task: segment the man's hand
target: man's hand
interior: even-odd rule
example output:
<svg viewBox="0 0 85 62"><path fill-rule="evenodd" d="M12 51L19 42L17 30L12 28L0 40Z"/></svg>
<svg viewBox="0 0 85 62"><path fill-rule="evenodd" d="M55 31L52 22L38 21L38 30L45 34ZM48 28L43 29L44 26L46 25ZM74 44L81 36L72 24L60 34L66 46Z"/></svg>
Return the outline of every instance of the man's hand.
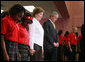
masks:
<svg viewBox="0 0 85 62"><path fill-rule="evenodd" d="M35 50L34 49L30 49L30 53L32 56L35 52Z"/></svg>
<svg viewBox="0 0 85 62"><path fill-rule="evenodd" d="M59 47L59 43L58 42L56 43L57 47Z"/></svg>
<svg viewBox="0 0 85 62"><path fill-rule="evenodd" d="M54 43L54 47L58 47L59 45L59 43L55 43L54 41L53 45Z"/></svg>
<svg viewBox="0 0 85 62"><path fill-rule="evenodd" d="M53 45L54 43L54 47L56 47L56 43L54 41Z"/></svg>

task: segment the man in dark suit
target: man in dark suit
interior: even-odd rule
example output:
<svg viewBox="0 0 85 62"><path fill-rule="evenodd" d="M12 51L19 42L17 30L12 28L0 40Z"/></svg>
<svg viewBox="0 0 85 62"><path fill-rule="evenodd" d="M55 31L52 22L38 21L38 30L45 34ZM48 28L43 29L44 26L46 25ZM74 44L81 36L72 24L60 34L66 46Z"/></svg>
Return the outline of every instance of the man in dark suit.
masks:
<svg viewBox="0 0 85 62"><path fill-rule="evenodd" d="M58 35L57 34L57 30L55 26L54 22L57 21L57 20L59 16L57 12L55 11L53 11L50 16L50 19L45 22L44 22L43 26L44 30L44 60L47 61L57 61L57 55L59 43Z"/></svg>

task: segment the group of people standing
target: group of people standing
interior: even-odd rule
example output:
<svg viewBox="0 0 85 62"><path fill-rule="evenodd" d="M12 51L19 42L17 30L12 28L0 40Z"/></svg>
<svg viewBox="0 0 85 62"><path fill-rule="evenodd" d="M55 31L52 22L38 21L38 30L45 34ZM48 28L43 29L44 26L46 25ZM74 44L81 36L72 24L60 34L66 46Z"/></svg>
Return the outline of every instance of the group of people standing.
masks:
<svg viewBox="0 0 85 62"><path fill-rule="evenodd" d="M55 11L53 11L50 15L49 19L45 22L44 22L43 26L41 25L39 21L42 19L44 13L44 9L40 8L42 7L37 7L33 10L32 14L27 11L22 5L18 4L17 4L13 6L5 13L6 14L2 13L1 18L1 49L2 47L1 54L2 60L11 61L43 61L43 59L46 61L57 61L58 59L58 54L59 42L60 42L58 37L57 30L57 29L54 23L56 22L59 17L58 13ZM69 47L71 46L69 43ZM75 48L74 45L73 46L73 48ZM71 35L73 35L72 33ZM74 44L76 43L72 43ZM71 48L70 50L72 50Z"/></svg>
<svg viewBox="0 0 85 62"><path fill-rule="evenodd" d="M59 52L59 60L61 60L62 61L63 60L63 61L79 61L82 60L81 58L82 56L81 55L83 51L81 50L84 49L84 45L81 43L84 42L84 39L82 40L83 36L82 36L84 33L83 34L82 33L81 34L78 34L78 30L77 27L72 27L72 32L66 31L65 33L64 36L62 34L63 31L61 30L58 32L58 36L59 36L59 41L61 41L59 42L59 50L58 51ZM81 27L81 28L83 28ZM83 53L83 54L85 54ZM83 25L82 25L83 26ZM82 30L82 29L81 29ZM82 46L83 46L83 47ZM82 48L81 47L82 47ZM84 56L83 57L84 57ZM84 60L84 59L83 60Z"/></svg>

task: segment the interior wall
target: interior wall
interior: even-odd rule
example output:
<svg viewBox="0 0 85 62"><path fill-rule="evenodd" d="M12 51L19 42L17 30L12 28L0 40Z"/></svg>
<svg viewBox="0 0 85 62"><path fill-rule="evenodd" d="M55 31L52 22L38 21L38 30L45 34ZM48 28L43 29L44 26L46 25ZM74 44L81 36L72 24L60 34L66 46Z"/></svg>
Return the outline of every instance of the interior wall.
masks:
<svg viewBox="0 0 85 62"><path fill-rule="evenodd" d="M69 14L69 18L65 19L67 18L60 19L57 21L56 22L56 26L58 29L58 30L62 29L63 30L63 34L64 34L66 30L67 31L71 32L72 30L72 26L81 27L82 25L83 23L84 25L84 1L65 1L65 3L67 7ZM62 11L63 11L63 10L62 9Z"/></svg>

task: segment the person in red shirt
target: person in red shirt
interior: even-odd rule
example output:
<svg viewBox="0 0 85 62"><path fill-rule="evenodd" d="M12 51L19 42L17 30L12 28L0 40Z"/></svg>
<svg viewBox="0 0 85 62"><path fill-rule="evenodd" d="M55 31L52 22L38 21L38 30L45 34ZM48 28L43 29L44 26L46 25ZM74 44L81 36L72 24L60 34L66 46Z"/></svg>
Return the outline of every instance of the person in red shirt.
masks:
<svg viewBox="0 0 85 62"><path fill-rule="evenodd" d="M21 61L29 61L29 53L30 55L29 50L29 35L28 31L27 27L28 29L28 24L32 23L33 16L32 18L31 14L27 13L23 16L25 17L22 17L21 21L23 22L19 23L18 22L19 30L19 35L18 33L19 39L18 44L19 50L21 57Z"/></svg>
<svg viewBox="0 0 85 62"><path fill-rule="evenodd" d="M78 36L78 32L74 33L77 35L77 53L80 54L80 42L82 38L82 34L79 34ZM78 59L79 61L79 57L78 55Z"/></svg>
<svg viewBox="0 0 85 62"><path fill-rule="evenodd" d="M80 42L82 38L82 34L79 34L78 38L77 39L77 52L80 56ZM79 56L78 59L79 60L80 60Z"/></svg>
<svg viewBox="0 0 85 62"><path fill-rule="evenodd" d="M79 34L78 39L79 45L80 43L81 38L82 40L82 34Z"/></svg>
<svg viewBox="0 0 85 62"><path fill-rule="evenodd" d="M5 16L9 15L8 11L5 11L1 13L1 22L2 20ZM3 60L3 56L2 47L1 50L1 60ZM1 44L0 46L1 48Z"/></svg>
<svg viewBox="0 0 85 62"><path fill-rule="evenodd" d="M63 34L62 30L59 30L58 34L59 40L59 45L63 45L62 46L64 45L62 41L63 39L62 32Z"/></svg>
<svg viewBox="0 0 85 62"><path fill-rule="evenodd" d="M68 35L69 37L69 33L70 32L66 31L63 37L63 41L64 47L63 45L64 57L64 61L67 61L69 58L68 59L69 55L69 48L68 43L69 39Z"/></svg>
<svg viewBox="0 0 85 62"><path fill-rule="evenodd" d="M18 61L19 60L18 55L18 31L19 29L17 25L17 22L19 19L20 21L23 16L25 11L24 7L18 4L17 4L15 5L10 8L8 12L9 14L9 16L6 16L2 19L1 24L1 45L3 53L3 57L4 59L2 60L11 61Z"/></svg>
<svg viewBox="0 0 85 62"><path fill-rule="evenodd" d="M77 28L76 27L72 27L72 31L69 35L69 40L70 38L69 42L69 46L70 52L69 60L74 60L75 62L75 57L77 45L77 37L75 33L76 31L77 33Z"/></svg>
<svg viewBox="0 0 85 62"><path fill-rule="evenodd" d="M65 44L62 43L63 37L62 35L63 31L61 30L60 29L58 33L59 43L59 48L58 52L59 52L58 56L58 60L61 61L63 61L63 45Z"/></svg>

